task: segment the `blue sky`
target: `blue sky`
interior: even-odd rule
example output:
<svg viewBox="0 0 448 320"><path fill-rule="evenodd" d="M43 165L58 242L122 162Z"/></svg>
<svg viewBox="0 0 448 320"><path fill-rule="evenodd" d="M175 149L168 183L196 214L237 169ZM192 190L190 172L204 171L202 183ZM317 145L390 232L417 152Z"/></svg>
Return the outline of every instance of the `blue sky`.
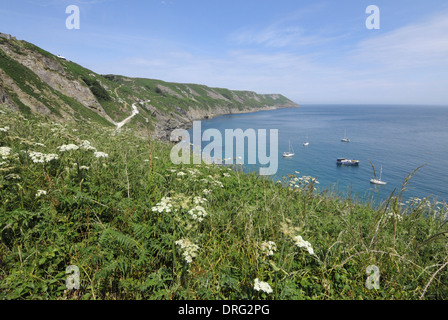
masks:
<svg viewBox="0 0 448 320"><path fill-rule="evenodd" d="M195 83L240 90L253 90L260 93L281 93L300 104L324 103L377 104L433 104L448 105L448 4L446 0L365 0L274 0L87 0L0 0L0 32L9 33L21 40L29 41L55 54L60 54L98 73L108 73L186 83ZM65 22L69 15L65 12L67 5L77 5L80 10L80 30L67 30ZM376 5L380 10L380 30L368 30L364 23L369 15L365 12L368 5Z"/></svg>

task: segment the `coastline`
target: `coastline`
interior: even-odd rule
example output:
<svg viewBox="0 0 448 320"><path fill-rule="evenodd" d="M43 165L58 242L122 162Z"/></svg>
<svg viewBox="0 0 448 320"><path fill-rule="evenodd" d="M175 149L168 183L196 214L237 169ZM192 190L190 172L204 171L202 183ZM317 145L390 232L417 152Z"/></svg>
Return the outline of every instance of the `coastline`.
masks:
<svg viewBox="0 0 448 320"><path fill-rule="evenodd" d="M217 113L201 112L197 110L190 110L186 113L187 119L183 118L178 119L174 118L175 119L171 118L165 121L161 124L157 124L153 137L162 141L170 141L170 135L173 130L178 129L183 129L187 130L191 129L194 121L207 120L221 116L225 115L238 114L245 114L254 113L262 111L268 111L280 109L293 108L300 108L301 106L295 103L288 103L284 104L275 106L265 106L261 107L251 108L240 110L235 108L229 107L228 110L218 109ZM223 112L219 112L220 110Z"/></svg>

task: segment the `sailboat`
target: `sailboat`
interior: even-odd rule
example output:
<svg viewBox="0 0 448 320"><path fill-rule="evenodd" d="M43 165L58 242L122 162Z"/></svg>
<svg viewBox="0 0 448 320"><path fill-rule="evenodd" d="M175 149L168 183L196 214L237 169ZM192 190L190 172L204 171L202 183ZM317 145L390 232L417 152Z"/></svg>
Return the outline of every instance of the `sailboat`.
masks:
<svg viewBox="0 0 448 320"><path fill-rule="evenodd" d="M289 150L288 152L284 152L283 155L283 157L293 157L295 155L294 152L294 151L290 142L289 140Z"/></svg>
<svg viewBox="0 0 448 320"><path fill-rule="evenodd" d="M345 131L344 138L341 139L342 142L350 142L350 139L346 137L346 131L345 129L344 133Z"/></svg>
<svg viewBox="0 0 448 320"><path fill-rule="evenodd" d="M307 138L305 142L304 141L303 146L308 146L309 144L308 139L308 135Z"/></svg>
<svg viewBox="0 0 448 320"><path fill-rule="evenodd" d="M378 179L376 175L375 169L372 163L371 164L373 169L374 175L375 178L370 179L370 183L380 185L385 185L388 183L381 180L382 172L382 165L380 171L380 176Z"/></svg>

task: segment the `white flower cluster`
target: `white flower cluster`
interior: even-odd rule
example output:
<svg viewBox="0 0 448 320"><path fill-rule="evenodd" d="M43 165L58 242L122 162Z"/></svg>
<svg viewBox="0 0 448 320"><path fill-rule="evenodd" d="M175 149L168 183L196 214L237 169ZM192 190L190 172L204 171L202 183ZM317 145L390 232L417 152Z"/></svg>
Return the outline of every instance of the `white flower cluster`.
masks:
<svg viewBox="0 0 448 320"><path fill-rule="evenodd" d="M294 241L296 246L307 249L308 252L312 255L314 255L314 251L312 247L310 242L306 241L300 236L297 236L293 237L293 241Z"/></svg>
<svg viewBox="0 0 448 320"><path fill-rule="evenodd" d="M0 132L8 132L10 128L9 126L5 126L5 127L0 128Z"/></svg>
<svg viewBox="0 0 448 320"><path fill-rule="evenodd" d="M200 172L195 168L191 169L186 170L190 173L190 175L194 176L196 175L200 175Z"/></svg>
<svg viewBox="0 0 448 320"><path fill-rule="evenodd" d="M9 157L11 152L11 148L7 147L0 147L0 155L4 161L5 160L9 158L7 157Z"/></svg>
<svg viewBox="0 0 448 320"><path fill-rule="evenodd" d="M200 222L204 221L203 220L207 215L208 214L202 206L197 205L192 209L188 211L188 212L194 220L198 220Z"/></svg>
<svg viewBox="0 0 448 320"><path fill-rule="evenodd" d="M187 175L187 174L183 172L179 172L178 171L177 176L183 176Z"/></svg>
<svg viewBox="0 0 448 320"><path fill-rule="evenodd" d="M263 241L260 245L260 248L263 254L267 256L270 256L274 255L274 252L277 251L277 247L275 242L271 241L265 242L267 241Z"/></svg>
<svg viewBox="0 0 448 320"><path fill-rule="evenodd" d="M41 196L45 195L48 193L44 190L37 190L37 192L35 196L37 198Z"/></svg>
<svg viewBox="0 0 448 320"><path fill-rule="evenodd" d="M58 159L58 155L56 154L46 154L39 152L30 151L28 153L34 163L44 163L49 162L53 160L57 160Z"/></svg>
<svg viewBox="0 0 448 320"><path fill-rule="evenodd" d="M108 156L108 154L103 152L94 152L94 156L97 158L107 158Z"/></svg>
<svg viewBox="0 0 448 320"><path fill-rule="evenodd" d="M400 221L402 221L403 218L402 215L394 213L395 212L390 212L386 214L385 213L386 218L391 219L395 218L395 220Z"/></svg>
<svg viewBox="0 0 448 320"><path fill-rule="evenodd" d="M199 180L207 183L208 183L213 186L217 186L223 188L224 188L224 185L219 180L215 180L212 176L209 175L209 178L211 179L204 179L206 178Z"/></svg>
<svg viewBox="0 0 448 320"><path fill-rule="evenodd" d="M168 213L172 211L173 207L172 203L171 202L172 198L170 197L163 197L160 202L155 205L157 206L152 207L152 211L161 213L164 212Z"/></svg>
<svg viewBox="0 0 448 320"><path fill-rule="evenodd" d="M73 144L69 144L67 145L63 145L59 147L58 148L60 152L62 152L78 150L80 148L77 145Z"/></svg>
<svg viewBox="0 0 448 320"><path fill-rule="evenodd" d="M422 199L417 197L412 197L407 201L405 202L406 204L411 205L419 205L422 201Z"/></svg>
<svg viewBox="0 0 448 320"><path fill-rule="evenodd" d="M259 280L257 277L254 281L254 289L258 291L262 291L266 293L272 293L273 291L271 287L267 282L259 281Z"/></svg>
<svg viewBox="0 0 448 320"><path fill-rule="evenodd" d="M92 144L87 140L82 140L81 144L78 146L82 149L88 151L97 151L97 149L90 145Z"/></svg>
<svg viewBox="0 0 448 320"><path fill-rule="evenodd" d="M208 200L204 198L197 196L193 198L193 203L196 205L204 204L204 203L208 202Z"/></svg>
<svg viewBox="0 0 448 320"><path fill-rule="evenodd" d="M289 186L293 188L298 188L309 185L311 183L319 184L319 183L316 178L309 176L304 176L300 177L296 177L289 182Z"/></svg>
<svg viewBox="0 0 448 320"><path fill-rule="evenodd" d="M207 189L204 189L203 192L204 195L208 195L211 194L211 191Z"/></svg>
<svg viewBox="0 0 448 320"><path fill-rule="evenodd" d="M232 176L228 173L223 173L223 176L226 177L230 177Z"/></svg>
<svg viewBox="0 0 448 320"><path fill-rule="evenodd" d="M197 256L197 252L200 248L199 246L193 243L188 239L182 239L177 241L176 240L175 244L180 246L183 251L182 255L183 255L185 260L187 263L191 263L193 259Z"/></svg>

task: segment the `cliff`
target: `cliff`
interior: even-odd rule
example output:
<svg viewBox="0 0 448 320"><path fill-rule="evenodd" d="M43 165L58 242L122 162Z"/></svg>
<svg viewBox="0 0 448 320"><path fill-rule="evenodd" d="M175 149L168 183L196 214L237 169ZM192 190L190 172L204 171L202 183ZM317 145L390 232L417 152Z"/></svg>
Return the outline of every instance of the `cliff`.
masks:
<svg viewBox="0 0 448 320"><path fill-rule="evenodd" d="M0 106L16 110L28 116L39 114L56 121L93 121L114 127L126 119L126 126L149 131L157 138L165 138L172 129L185 126L193 120L203 119L223 114L249 112L288 107L299 107L296 103L279 94L260 94L250 91L239 91L220 88L212 88L205 85L173 83L153 79L133 78L116 75L100 75L60 56L56 56L26 41L20 41L11 36L1 36L0 41Z"/></svg>

